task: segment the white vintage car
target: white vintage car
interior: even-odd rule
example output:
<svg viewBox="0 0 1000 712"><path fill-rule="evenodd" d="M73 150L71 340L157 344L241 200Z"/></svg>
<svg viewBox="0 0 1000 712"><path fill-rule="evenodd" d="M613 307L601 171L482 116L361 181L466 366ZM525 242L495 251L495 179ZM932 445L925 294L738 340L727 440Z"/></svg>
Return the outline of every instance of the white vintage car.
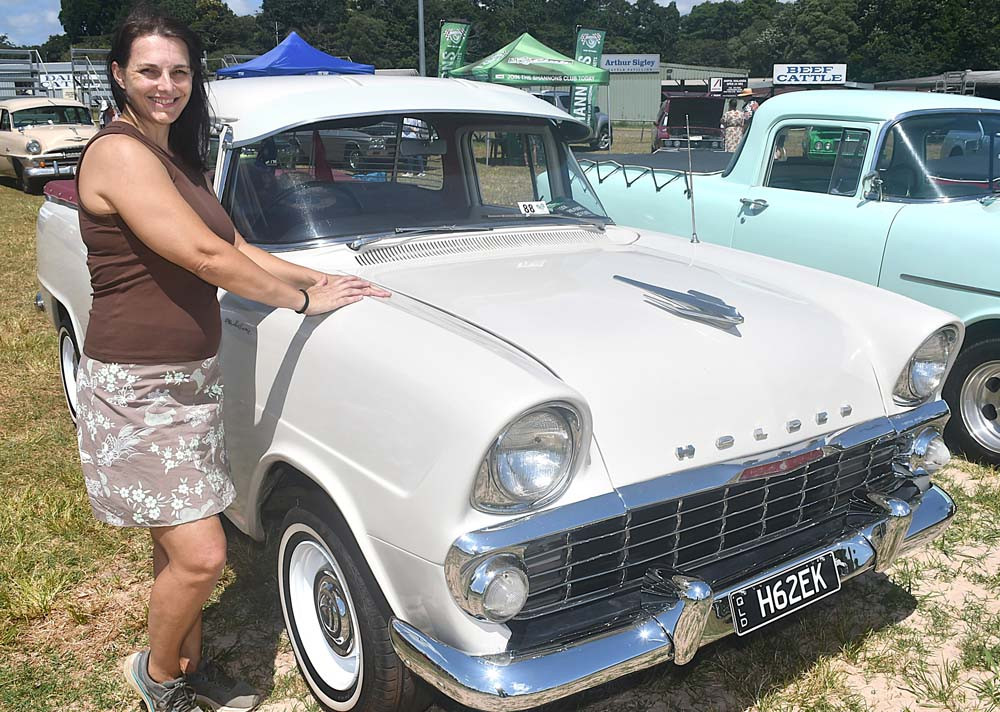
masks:
<svg viewBox="0 0 1000 712"><path fill-rule="evenodd" d="M838 591L844 581L870 570L886 570L899 555L939 535L954 514L954 503L930 478L950 457L939 434L949 415L939 390L963 338L963 325L947 313L842 277L680 237L611 225L567 145L589 130L550 105L518 90L448 79L313 76L231 80L211 86L219 133L214 185L242 234L253 243L316 269L360 274L394 292L321 317L304 317L221 292L227 442L239 495L227 516L257 540L276 525L281 606L295 655L316 700L333 710L417 710L428 702L421 679L466 705L486 710L517 710L541 704L658 663L687 664L700 647L729 634L744 635ZM52 184L37 223L39 302L60 332L60 364L72 412L77 346L88 325L89 283L70 185ZM341 129L381 136L391 156L333 169L320 132Z"/></svg>
<svg viewBox="0 0 1000 712"><path fill-rule="evenodd" d="M41 97L25 97L10 99L0 99L0 176L16 177L23 192L34 193L46 179L74 176L81 151L86 143L97 131L89 110L85 105L76 101Z"/></svg>

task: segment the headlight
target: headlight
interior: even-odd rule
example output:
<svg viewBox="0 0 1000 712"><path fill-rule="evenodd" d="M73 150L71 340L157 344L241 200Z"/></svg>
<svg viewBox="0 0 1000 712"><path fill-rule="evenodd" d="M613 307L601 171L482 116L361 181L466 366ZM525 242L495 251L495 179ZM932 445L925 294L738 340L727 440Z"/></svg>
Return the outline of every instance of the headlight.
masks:
<svg viewBox="0 0 1000 712"><path fill-rule="evenodd" d="M41 145L38 140L32 139L27 142L25 147L26 151L30 154L37 154L41 152Z"/></svg>
<svg viewBox="0 0 1000 712"><path fill-rule="evenodd" d="M823 147L822 141L816 141L814 147L815 151L821 151Z"/></svg>
<svg viewBox="0 0 1000 712"><path fill-rule="evenodd" d="M570 405L544 405L516 419L499 434L480 467L472 497L472 505L482 511L494 513L517 513L544 505L561 495L570 482L582 442L580 415Z"/></svg>
<svg viewBox="0 0 1000 712"><path fill-rule="evenodd" d="M958 331L953 325L938 330L918 348L897 380L893 393L894 400L898 405L911 406L919 404L929 399L939 391L949 368L958 340Z"/></svg>

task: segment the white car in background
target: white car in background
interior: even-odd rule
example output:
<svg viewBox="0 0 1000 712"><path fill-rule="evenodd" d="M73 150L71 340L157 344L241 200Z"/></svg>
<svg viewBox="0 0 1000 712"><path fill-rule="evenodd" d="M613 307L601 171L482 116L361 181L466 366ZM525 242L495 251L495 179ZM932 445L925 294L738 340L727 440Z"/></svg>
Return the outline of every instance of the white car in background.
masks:
<svg viewBox="0 0 1000 712"><path fill-rule="evenodd" d="M42 97L23 97L10 99L0 99L0 175L16 178L22 190L27 193L37 192L47 179L73 177L82 150L86 143L97 131L89 110L85 105L77 101Z"/></svg>
<svg viewBox="0 0 1000 712"><path fill-rule="evenodd" d="M939 391L963 336L963 326L943 311L843 278L676 236L612 225L567 146L589 130L550 105L516 89L449 79L314 76L231 80L211 85L217 124L215 188L246 240L314 269L358 274L394 292L321 317L305 317L221 293L227 443L239 496L226 515L257 540L277 527L279 596L292 647L309 687L321 705L333 710L417 710L428 704L422 679L462 703L480 709L513 710L535 706L661 662L688 663L699 647L734 632L742 636L830 594L855 575L888 568L896 557L938 535L954 515L954 503L930 478L949 458L939 433L949 415ZM76 354L89 317L89 282L70 185L52 184L37 223L39 302L60 332L60 362L72 412ZM330 165L319 131L339 129L370 132L391 136L392 156L354 166ZM402 139L404 126L417 127L419 138Z"/></svg>

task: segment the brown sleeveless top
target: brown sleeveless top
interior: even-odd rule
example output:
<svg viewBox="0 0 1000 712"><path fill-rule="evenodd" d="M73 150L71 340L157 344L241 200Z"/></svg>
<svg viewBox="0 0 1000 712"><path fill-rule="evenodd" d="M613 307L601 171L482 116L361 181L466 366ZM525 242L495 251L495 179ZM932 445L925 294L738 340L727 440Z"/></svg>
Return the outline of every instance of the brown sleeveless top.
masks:
<svg viewBox="0 0 1000 712"><path fill-rule="evenodd" d="M221 322L216 288L191 272L161 257L142 242L118 214L96 215L86 210L80 201L78 214L82 237L88 252L87 262L91 277L93 300L83 351L89 357L103 362L161 364L207 359L217 353L221 335ZM179 193L212 231L230 244L235 243L235 228L201 172L183 164L144 136L139 130L124 122L114 122L94 136L83 151L102 137L111 134L125 134L143 143L162 162ZM85 165L81 154L80 167Z"/></svg>

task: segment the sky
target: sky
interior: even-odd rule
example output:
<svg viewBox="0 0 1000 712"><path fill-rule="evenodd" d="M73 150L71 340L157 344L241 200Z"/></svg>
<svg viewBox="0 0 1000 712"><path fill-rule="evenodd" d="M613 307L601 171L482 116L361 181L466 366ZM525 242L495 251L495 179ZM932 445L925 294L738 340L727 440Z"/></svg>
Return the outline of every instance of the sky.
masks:
<svg viewBox="0 0 1000 712"><path fill-rule="evenodd" d="M63 34L63 30L58 19L60 4L59 0L0 0L0 34L7 34L15 45L29 45L42 43L51 35ZM256 13L260 7L260 0L226 0L227 4L238 14L244 15ZM677 0L677 6L682 14L688 12L693 5L698 4L705 0Z"/></svg>

